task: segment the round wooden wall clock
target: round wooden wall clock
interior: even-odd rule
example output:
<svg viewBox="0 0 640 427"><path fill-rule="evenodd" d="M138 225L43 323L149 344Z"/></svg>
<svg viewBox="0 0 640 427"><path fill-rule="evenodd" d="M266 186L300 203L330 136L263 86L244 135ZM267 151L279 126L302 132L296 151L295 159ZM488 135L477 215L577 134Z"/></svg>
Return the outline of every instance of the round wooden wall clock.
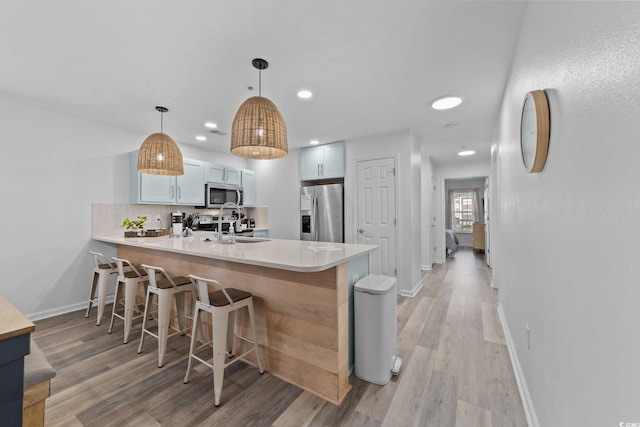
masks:
<svg viewBox="0 0 640 427"><path fill-rule="evenodd" d="M523 163L527 172L532 173L540 172L544 167L548 151L550 132L550 116L548 102L546 95L543 90L536 90L528 93L525 98L522 109L521 124L521 151Z"/></svg>

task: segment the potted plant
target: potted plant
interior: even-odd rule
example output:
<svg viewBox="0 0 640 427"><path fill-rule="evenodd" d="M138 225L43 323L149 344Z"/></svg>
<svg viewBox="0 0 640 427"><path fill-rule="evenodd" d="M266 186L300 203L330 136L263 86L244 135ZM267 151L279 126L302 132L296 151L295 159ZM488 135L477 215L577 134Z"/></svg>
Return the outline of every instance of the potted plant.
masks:
<svg viewBox="0 0 640 427"><path fill-rule="evenodd" d="M122 227L128 230L134 229L131 231L135 232L135 235L139 236L143 235L143 231L144 225L147 219L147 216L139 216L135 219L130 219L129 217L125 218L121 226ZM125 236L128 234L125 232Z"/></svg>

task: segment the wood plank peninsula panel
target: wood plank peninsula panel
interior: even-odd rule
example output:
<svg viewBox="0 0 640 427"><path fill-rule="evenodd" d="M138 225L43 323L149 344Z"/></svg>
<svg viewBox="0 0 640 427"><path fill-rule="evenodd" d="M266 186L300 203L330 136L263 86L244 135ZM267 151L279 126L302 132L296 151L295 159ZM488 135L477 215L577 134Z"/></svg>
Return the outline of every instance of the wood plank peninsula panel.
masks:
<svg viewBox="0 0 640 427"><path fill-rule="evenodd" d="M184 275L193 274L218 280L226 287L233 287L253 293L259 349L264 366L271 374L311 392L335 404L340 404L350 389L349 380L349 294L348 271L349 260L368 255L376 246L362 245L359 252L354 250L355 245L332 244L337 247L350 246L350 259L332 260L329 267L316 271L316 267L310 266L303 271L294 271L262 265L247 264L246 258L238 262L230 261L227 252L224 259L218 259L210 253L199 256L193 254L193 247L186 253L127 243L118 245L118 256L136 263L143 263L162 266L171 275ZM248 325L246 313L241 310L236 316L236 326L238 333L244 335ZM246 345L242 340L236 340L237 353L241 353ZM310 242L291 241L291 245L308 246ZM280 241L273 244L284 245L289 241ZM248 361L256 361L251 354Z"/></svg>

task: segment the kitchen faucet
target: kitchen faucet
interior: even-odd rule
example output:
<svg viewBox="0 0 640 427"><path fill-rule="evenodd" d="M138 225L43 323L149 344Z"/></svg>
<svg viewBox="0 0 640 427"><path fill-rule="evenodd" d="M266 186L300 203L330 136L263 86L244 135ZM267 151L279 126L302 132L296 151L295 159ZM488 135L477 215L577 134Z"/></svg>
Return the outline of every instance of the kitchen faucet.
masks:
<svg viewBox="0 0 640 427"><path fill-rule="evenodd" d="M230 202L226 202L220 207L218 217L218 228L217 226L218 234L218 242L223 244L222 224L223 209L227 208L240 210L240 206L234 203Z"/></svg>

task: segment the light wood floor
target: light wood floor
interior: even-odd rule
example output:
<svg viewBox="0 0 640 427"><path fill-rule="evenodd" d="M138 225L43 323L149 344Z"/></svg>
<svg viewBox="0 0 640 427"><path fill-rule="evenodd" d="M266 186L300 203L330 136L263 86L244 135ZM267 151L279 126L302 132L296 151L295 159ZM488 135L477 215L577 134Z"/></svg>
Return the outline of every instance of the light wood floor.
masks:
<svg viewBox="0 0 640 427"><path fill-rule="evenodd" d="M118 323L112 335L107 334L108 320L95 327L95 309L90 319L85 319L82 312L75 312L37 322L34 338L57 371L46 406L46 425L51 426L283 426L456 426L527 426L497 311L497 292L489 287L490 271L484 266L483 255L476 255L469 249L461 249L444 265L436 266L424 275L424 287L415 298L398 297L398 349L403 361L402 373L385 386L377 386L351 377L352 389L341 406L337 407L268 374L260 375L255 368L239 362L226 369L220 408L213 407L212 373L205 367L196 365L189 384L183 384L189 340L179 336L170 339L163 369L157 367L156 342L152 339L145 340L145 351L138 356L139 328L133 330L129 344L122 344L122 324Z"/></svg>

